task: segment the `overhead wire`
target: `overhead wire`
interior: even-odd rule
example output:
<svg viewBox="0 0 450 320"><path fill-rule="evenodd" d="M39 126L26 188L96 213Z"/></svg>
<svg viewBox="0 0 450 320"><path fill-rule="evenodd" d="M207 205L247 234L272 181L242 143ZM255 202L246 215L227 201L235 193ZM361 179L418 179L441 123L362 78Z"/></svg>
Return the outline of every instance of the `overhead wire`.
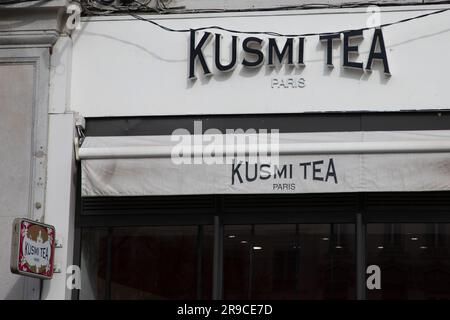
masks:
<svg viewBox="0 0 450 320"><path fill-rule="evenodd" d="M235 34L261 35L265 35L277 37L306 37L322 35L342 33L350 31L364 31L376 28L383 28L439 14L450 11L450 7L426 13L416 16L382 24L377 26L368 26L355 29L348 29L328 32L312 33L286 34L273 31L258 31L238 30L215 25L194 28L178 29L168 27L159 23L154 20L146 18L134 12L147 12L149 11L164 14L176 12L180 12L180 7L176 8L168 8L163 1L159 0L131 0L131 2L123 5L115 5L109 4L105 1L93 0L82 0L80 3L85 13L96 15L108 15L116 13L124 13L137 20L149 23L169 32L185 33L193 31L218 30ZM328 4L318 4L312 3L295 6L287 6L270 8L271 11L279 10L325 8L350 8L365 7L371 5L381 5L385 6L394 4L399 5L398 3L378 1L367 1L363 2L343 3L338 5ZM22 0L0 1L0 6L4 5L28 2L41 3L47 1L43 0L39 1ZM437 4L450 4L450 1L442 1ZM267 11L270 9L258 8L254 10ZM198 10L195 12L205 12L208 10ZM222 9L220 12L231 11ZM154 6L149 5L154 1ZM403 2L401 5L407 5Z"/></svg>
<svg viewBox="0 0 450 320"><path fill-rule="evenodd" d="M350 31L364 31L376 28L382 28L423 18L439 14L450 11L450 8L446 8L403 19L397 21L386 23L376 26L368 26L355 29L349 29L334 31L315 33L286 34L273 31L238 30L215 25L193 28L177 29L166 26L151 19L146 18L136 12L144 11L150 11L162 14L181 12L179 8L168 8L162 0L143 0L143 3L138 0L131 0L135 5L129 4L125 6L104 5L99 3L98 0L84 0L85 3L102 12L94 12L90 11L89 6L84 6L83 9L92 14L101 15L108 15L112 13L123 13L137 20L152 24L168 32L185 33L193 31L218 30L235 34L261 35L265 35L277 37L306 37L331 34L342 33ZM298 9L339 8L352 8L365 7L376 4L385 6L394 4L393 2L385 2L379 1L372 1L344 3L338 5L328 4L312 3L295 6L276 7L269 10L273 11L278 10ZM206 10L196 10L195 12L204 12L212 10L208 9ZM268 11L269 9L260 8L257 10ZM446 3L450 4L450 1L443 1L439 4ZM154 1L153 7L148 6ZM220 12L228 12L229 10L222 10ZM186 12L185 8L182 12ZM407 5L403 2L402 5Z"/></svg>
<svg viewBox="0 0 450 320"><path fill-rule="evenodd" d="M381 24L377 26L364 27L355 29L348 29L330 32L310 33L288 34L281 33L272 31L249 31L237 30L219 26L214 25L194 28L184 29L176 29L165 26L153 20L145 18L137 14L133 13L127 13L132 17L138 20L150 23L166 31L173 32L181 33L185 33L193 31L214 30L218 30L236 34L261 35L266 35L278 37L308 37L312 36L332 34L341 33L352 31L363 31L372 29L377 28L382 28L407 22L439 14L450 11L450 8L445 8L440 10L434 11L416 16L399 20L393 22Z"/></svg>

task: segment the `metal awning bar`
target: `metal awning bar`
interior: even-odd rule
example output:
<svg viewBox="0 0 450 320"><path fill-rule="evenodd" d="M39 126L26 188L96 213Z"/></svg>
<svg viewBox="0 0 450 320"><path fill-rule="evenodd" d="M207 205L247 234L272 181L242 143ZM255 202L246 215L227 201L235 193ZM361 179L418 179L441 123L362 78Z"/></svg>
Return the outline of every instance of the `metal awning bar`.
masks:
<svg viewBox="0 0 450 320"><path fill-rule="evenodd" d="M388 154L411 153L443 153L450 152L450 140L435 140L433 141L427 140L419 141L380 141L312 143L264 144L240 145L224 145L218 146L216 150L222 150L221 156L234 156L283 155L307 155L330 154ZM79 148L78 153L78 158L83 160L94 159L120 159L171 158L174 151L174 146L128 146L126 147L93 147ZM204 153L203 146L192 146L188 154L183 154L183 156L198 157L210 156Z"/></svg>

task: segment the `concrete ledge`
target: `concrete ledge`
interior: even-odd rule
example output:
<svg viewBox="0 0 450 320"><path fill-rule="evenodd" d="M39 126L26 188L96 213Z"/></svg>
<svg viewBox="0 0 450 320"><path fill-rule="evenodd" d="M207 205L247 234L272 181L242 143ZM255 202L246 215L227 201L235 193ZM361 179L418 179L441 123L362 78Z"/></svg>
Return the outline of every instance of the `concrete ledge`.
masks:
<svg viewBox="0 0 450 320"><path fill-rule="evenodd" d="M64 29L64 25L66 20L66 2L61 2L61 6L51 6L7 7L0 7L0 45L47 46L52 46L57 40L59 36Z"/></svg>
<svg viewBox="0 0 450 320"><path fill-rule="evenodd" d="M31 30L27 31L8 32L6 33L0 32L0 44L1 46L5 45L18 46L24 45L29 46L52 46L57 40L60 34L59 30Z"/></svg>

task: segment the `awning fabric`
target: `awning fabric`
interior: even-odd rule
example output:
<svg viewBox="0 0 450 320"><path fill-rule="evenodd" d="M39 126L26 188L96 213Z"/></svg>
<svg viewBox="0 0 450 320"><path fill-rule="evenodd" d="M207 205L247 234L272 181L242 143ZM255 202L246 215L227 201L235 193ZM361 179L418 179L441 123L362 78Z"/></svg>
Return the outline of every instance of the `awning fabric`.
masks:
<svg viewBox="0 0 450 320"><path fill-rule="evenodd" d="M427 191L450 190L450 152L421 152L397 153L391 151L387 153L338 154L280 155L278 164L240 162L220 164L177 164L169 157L90 159L82 159L82 196L129 196L162 195L224 194L299 193L417 191ZM280 144L322 143L375 142L411 142L450 143L450 131L428 131L356 132L299 133L280 134ZM125 147L170 148L177 144L168 136L122 136L118 137L87 137L80 150L94 150L98 148L115 150Z"/></svg>

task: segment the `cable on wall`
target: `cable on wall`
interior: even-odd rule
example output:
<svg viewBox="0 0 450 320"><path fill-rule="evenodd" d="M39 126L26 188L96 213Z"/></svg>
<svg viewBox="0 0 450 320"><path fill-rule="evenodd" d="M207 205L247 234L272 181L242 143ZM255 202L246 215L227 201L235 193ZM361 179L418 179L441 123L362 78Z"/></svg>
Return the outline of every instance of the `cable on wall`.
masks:
<svg viewBox="0 0 450 320"><path fill-rule="evenodd" d="M362 31L368 30L376 28L381 28L399 24L439 14L450 11L450 8L443 9L424 14L409 18L407 18L393 22L382 24L378 26L358 28L359 29L349 29L337 31L329 32L313 33L291 34L285 34L276 32L268 31L247 31L237 30L226 28L219 26L209 26L197 28L183 29L174 29L160 24L153 20L147 19L141 16L134 13L129 13L127 14L134 18L134 19L150 23L166 31L171 32L184 33L191 32L192 30L196 31L209 30L213 29L238 34L265 35L273 36L278 37L306 37L322 35L342 33L344 32L351 31L361 30Z"/></svg>

